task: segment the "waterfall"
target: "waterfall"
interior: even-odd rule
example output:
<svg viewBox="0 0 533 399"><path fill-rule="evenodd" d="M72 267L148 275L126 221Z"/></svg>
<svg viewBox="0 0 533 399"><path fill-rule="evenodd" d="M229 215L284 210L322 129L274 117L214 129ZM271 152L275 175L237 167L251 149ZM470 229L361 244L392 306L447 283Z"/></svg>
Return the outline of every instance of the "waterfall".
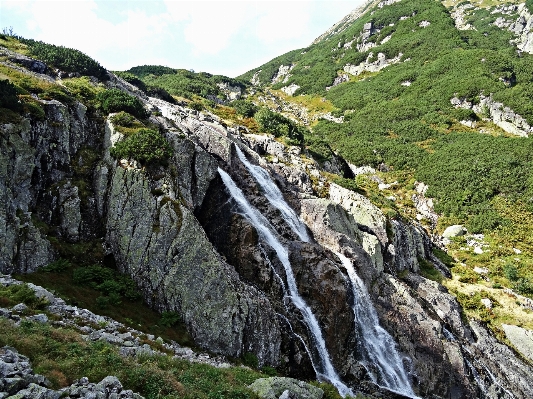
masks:
<svg viewBox="0 0 533 399"><path fill-rule="evenodd" d="M248 202L243 193L228 174L219 168L218 172L231 196L238 205L242 215L255 227L259 235L276 253L278 258L284 267L286 275L288 292L292 302L300 311L304 321L310 331L314 346L318 354L318 359L311 359L318 378L329 382L334 385L343 397L348 395L354 396L350 388L345 385L340 379L333 367L317 320L309 307L301 297L298 292L296 282L289 259L288 251L276 237L275 229L261 213Z"/></svg>
<svg viewBox="0 0 533 399"><path fill-rule="evenodd" d="M267 171L261 167L250 163L237 145L235 146L238 157L263 190L264 195L270 203L273 206L280 211L284 219L295 233L299 236L300 240L307 242L310 240L306 225L301 220L294 210L287 204L280 190L270 177Z"/></svg>
<svg viewBox="0 0 533 399"><path fill-rule="evenodd" d="M337 253L349 275L354 293L354 303L353 308L358 339L362 352L363 363L374 383L389 390L412 398L416 398L403 365L402 359L396 348L396 343L390 334L379 325L379 320L368 293L362 281L356 273L351 261L342 254Z"/></svg>

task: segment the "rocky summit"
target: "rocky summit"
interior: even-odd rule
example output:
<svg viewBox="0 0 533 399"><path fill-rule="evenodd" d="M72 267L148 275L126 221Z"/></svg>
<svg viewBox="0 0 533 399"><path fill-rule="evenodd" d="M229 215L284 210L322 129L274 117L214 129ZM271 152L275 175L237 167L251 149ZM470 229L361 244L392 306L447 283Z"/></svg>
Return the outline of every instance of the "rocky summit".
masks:
<svg viewBox="0 0 533 399"><path fill-rule="evenodd" d="M113 74L79 51L6 34L0 35L0 314L0 398L160 398L164 397L239 398L533 398L533 246L532 167L533 3L393 0L367 2L305 48L288 53L235 79L157 66L144 66Z"/></svg>

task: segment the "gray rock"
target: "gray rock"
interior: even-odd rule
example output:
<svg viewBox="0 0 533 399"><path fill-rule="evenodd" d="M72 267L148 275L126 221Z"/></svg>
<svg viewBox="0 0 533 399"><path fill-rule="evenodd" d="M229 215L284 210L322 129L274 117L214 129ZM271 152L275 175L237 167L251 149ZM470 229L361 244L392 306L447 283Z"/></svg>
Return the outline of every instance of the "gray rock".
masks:
<svg viewBox="0 0 533 399"><path fill-rule="evenodd" d="M506 336L511 342L519 352L527 358L533 361L533 331L522 328L517 326L504 324L502 326L503 330L504 329Z"/></svg>
<svg viewBox="0 0 533 399"><path fill-rule="evenodd" d="M46 324L48 321L48 317L44 314L38 314L36 315L27 317L27 321L28 320L36 322L43 324Z"/></svg>
<svg viewBox="0 0 533 399"><path fill-rule="evenodd" d="M16 312L21 313L27 310L29 308L24 303L20 303L12 307L12 311Z"/></svg>
<svg viewBox="0 0 533 399"><path fill-rule="evenodd" d="M446 238L451 238L466 235L467 231L465 227L461 225L453 225L446 228L443 233L442 236Z"/></svg>
<svg viewBox="0 0 533 399"><path fill-rule="evenodd" d="M253 391L262 399L279 399L283 394L285 398L291 398L296 397L300 399L321 399L324 393L323 390L314 386L301 381L290 378L280 377L272 377L270 378L262 378L255 381L248 387Z"/></svg>

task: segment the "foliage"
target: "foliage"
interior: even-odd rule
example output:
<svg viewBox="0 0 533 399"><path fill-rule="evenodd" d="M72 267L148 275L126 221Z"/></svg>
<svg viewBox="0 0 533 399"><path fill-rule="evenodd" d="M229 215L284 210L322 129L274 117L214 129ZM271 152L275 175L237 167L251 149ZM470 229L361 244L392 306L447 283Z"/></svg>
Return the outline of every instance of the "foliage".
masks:
<svg viewBox="0 0 533 399"><path fill-rule="evenodd" d="M0 286L0 307L13 306L20 303L24 303L26 305L31 309L44 309L48 304L47 300L36 296L34 291L26 284L18 284L20 285Z"/></svg>
<svg viewBox="0 0 533 399"><path fill-rule="evenodd" d="M91 382L97 382L109 375L117 376L125 388L138 392L148 399L180 398L193 399L234 398L239 399L257 399L256 395L246 387L256 379L264 376L258 372L238 367L223 369L164 356L136 357L121 357L117 348L103 341L87 342L81 339L78 332L67 328L60 328L24 321L18 328L8 320L0 320L0 346L8 345L16 348L20 353L29 357L36 373L45 375L52 383L52 387L56 389L72 383L83 376L88 377Z"/></svg>
<svg viewBox="0 0 533 399"><path fill-rule="evenodd" d="M0 108L6 108L10 109L14 111L19 111L22 109L22 105L19 100L17 90L15 85L8 80L0 80Z"/></svg>
<svg viewBox="0 0 533 399"><path fill-rule="evenodd" d="M4 307L7 306L13 306L22 303L34 310L43 309L48 305L48 301L46 299L37 297L32 289L26 284L15 284L17 285L4 286L0 287L0 306Z"/></svg>
<svg viewBox="0 0 533 399"><path fill-rule="evenodd" d="M419 257L418 261L420 268L420 274L424 277L431 280L439 282L439 283L442 282L443 278L442 274L438 271L432 263L423 258Z"/></svg>
<svg viewBox="0 0 533 399"><path fill-rule="evenodd" d="M178 323L181 319L180 315L176 312L170 311L165 311L161 313L161 315L160 324L166 327L172 327Z"/></svg>
<svg viewBox="0 0 533 399"><path fill-rule="evenodd" d="M144 164L166 164L169 158L173 155L173 151L170 145L164 137L155 130L147 129L139 129L136 133L126 137L117 143L111 150L111 155L117 159L134 159Z"/></svg>
<svg viewBox="0 0 533 399"><path fill-rule="evenodd" d="M455 262L455 260L446 252L439 248L433 246L432 251L433 255L436 257L444 264L448 267L453 267Z"/></svg>
<svg viewBox="0 0 533 399"><path fill-rule="evenodd" d="M306 145L320 156L327 156L326 144L354 165L378 165L384 163L395 170L416 169L415 178L429 185L428 195L435 198L439 212L462 219L471 232L486 232L503 226L506 222L493 208L491 202L498 194L524 200L532 198L531 163L533 152L531 140L512 137L495 137L503 132L481 118L489 115L477 115L470 109L455 109L450 101L454 96L479 104L481 94L493 95L494 100L502 102L533 125L533 56L525 53L519 54L509 46L510 33L493 25L499 14L487 9L469 11L468 20L476 30L457 31L447 9L439 2L413 0L406 2L398 2L382 8L375 7L339 32L307 48L285 54L240 77L249 80L255 75L263 85L270 85L281 64L292 67L287 82L274 84L273 88L294 84L301 86L297 93L323 97L336 107L334 114L345 117L342 124L321 119L311 132L305 132ZM371 50L375 57L380 51L390 58L402 53L402 62L389 66L377 73L355 77L326 91L346 64L356 65L369 57L369 51L360 52L355 48L364 24L371 21L376 32L368 40L377 44ZM482 129L493 134L481 135L458 123L464 120L476 121ZM424 29L419 25L422 20L431 21ZM350 49L343 45L353 41ZM390 35L390 41L381 42Z"/></svg>
<svg viewBox="0 0 533 399"><path fill-rule="evenodd" d="M156 90L155 88L163 89L171 95L192 99L196 96L199 96L207 99L217 97L225 101L225 97L218 84L226 84L243 89L247 86L243 81L219 75L213 75L204 72L196 73L192 71L183 69L175 69L163 66L145 65L132 68L125 72L138 77L148 88L148 90Z"/></svg>
<svg viewBox="0 0 533 399"><path fill-rule="evenodd" d="M98 94L104 90L103 85L96 85L91 81L89 77L81 77L77 78L63 79L63 85L68 88L69 92L79 101L86 105L91 107L96 108L99 104L97 100Z"/></svg>
<svg viewBox="0 0 533 399"><path fill-rule="evenodd" d="M130 300L135 300L140 298L140 294L135 284L130 278L125 275L120 274L113 270L99 265L93 265L88 267L76 268L73 273L73 282L79 285L86 285L102 293L102 297L96 298L100 307L106 307L109 303L120 304L122 298L124 297Z"/></svg>
<svg viewBox="0 0 533 399"><path fill-rule="evenodd" d="M42 271L49 272L62 272L66 270L71 267L71 263L66 259L62 258L59 258L41 269Z"/></svg>
<svg viewBox="0 0 533 399"><path fill-rule="evenodd" d="M258 367L258 360L257 356L252 353L248 352L242 355L242 360L243 364L254 369L257 369Z"/></svg>
<svg viewBox="0 0 533 399"><path fill-rule="evenodd" d="M303 140L305 128L299 125L280 114L272 111L265 107L263 107L255 114L254 118L258 124L260 129L277 137L284 136L289 138L297 143L301 143Z"/></svg>
<svg viewBox="0 0 533 399"><path fill-rule="evenodd" d="M235 100L230 104L237 112L240 115L247 118L250 118L254 116L258 110L257 106L251 102L246 100Z"/></svg>
<svg viewBox="0 0 533 399"><path fill-rule="evenodd" d="M19 38L20 41L28 46L31 55L36 58L41 60L45 63L67 72L76 72L86 76L94 76L100 79L106 79L106 70L99 63L80 51L75 49L45 43L41 41L36 41L32 39L25 39Z"/></svg>
<svg viewBox="0 0 533 399"><path fill-rule="evenodd" d="M124 111L121 111L111 117L110 120L115 126L127 127L131 127L134 126L137 121L132 115Z"/></svg>
<svg viewBox="0 0 533 399"><path fill-rule="evenodd" d="M525 3L526 6L529 11L529 12L533 14L533 0L526 0Z"/></svg>
<svg viewBox="0 0 533 399"><path fill-rule="evenodd" d="M109 113L124 111L129 113L141 119L143 119L149 116L149 112L144 107L141 101L135 97L119 89L110 89L99 93L97 97L101 104L101 106L104 112Z"/></svg>

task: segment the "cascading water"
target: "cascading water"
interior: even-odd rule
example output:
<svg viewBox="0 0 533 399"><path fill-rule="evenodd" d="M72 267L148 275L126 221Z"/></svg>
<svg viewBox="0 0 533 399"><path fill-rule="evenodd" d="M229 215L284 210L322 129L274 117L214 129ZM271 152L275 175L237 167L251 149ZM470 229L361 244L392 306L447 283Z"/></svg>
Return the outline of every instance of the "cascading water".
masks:
<svg viewBox="0 0 533 399"><path fill-rule="evenodd" d="M218 171L225 185L233 199L236 201L243 215L256 229L259 235L276 253L285 270L288 289L292 303L299 309L309 330L319 359L311 359L318 378L329 382L334 385L343 397L349 395L354 396L350 388L345 385L340 379L333 367L317 320L311 310L298 293L296 282L289 259L289 255L287 250L278 240L274 229L266 218L255 208L249 203L242 192L228 174L219 168Z"/></svg>
<svg viewBox="0 0 533 399"><path fill-rule="evenodd" d="M351 261L342 254L337 253L347 271L352 284L354 295L354 303L353 307L358 337L362 350L363 364L369 373L374 383L387 389L412 398L417 398L411 387L399 353L396 349L396 343L390 334L379 325L379 320L368 293L362 281L356 273Z"/></svg>
<svg viewBox="0 0 533 399"><path fill-rule="evenodd" d="M307 228L292 208L287 203L278 187L272 180L266 170L259 166L254 165L250 163L237 145L235 146L238 157L250 173L259 184L263 190L265 196L272 206L279 210L283 216L285 220L302 241L309 242L310 239L308 233Z"/></svg>

